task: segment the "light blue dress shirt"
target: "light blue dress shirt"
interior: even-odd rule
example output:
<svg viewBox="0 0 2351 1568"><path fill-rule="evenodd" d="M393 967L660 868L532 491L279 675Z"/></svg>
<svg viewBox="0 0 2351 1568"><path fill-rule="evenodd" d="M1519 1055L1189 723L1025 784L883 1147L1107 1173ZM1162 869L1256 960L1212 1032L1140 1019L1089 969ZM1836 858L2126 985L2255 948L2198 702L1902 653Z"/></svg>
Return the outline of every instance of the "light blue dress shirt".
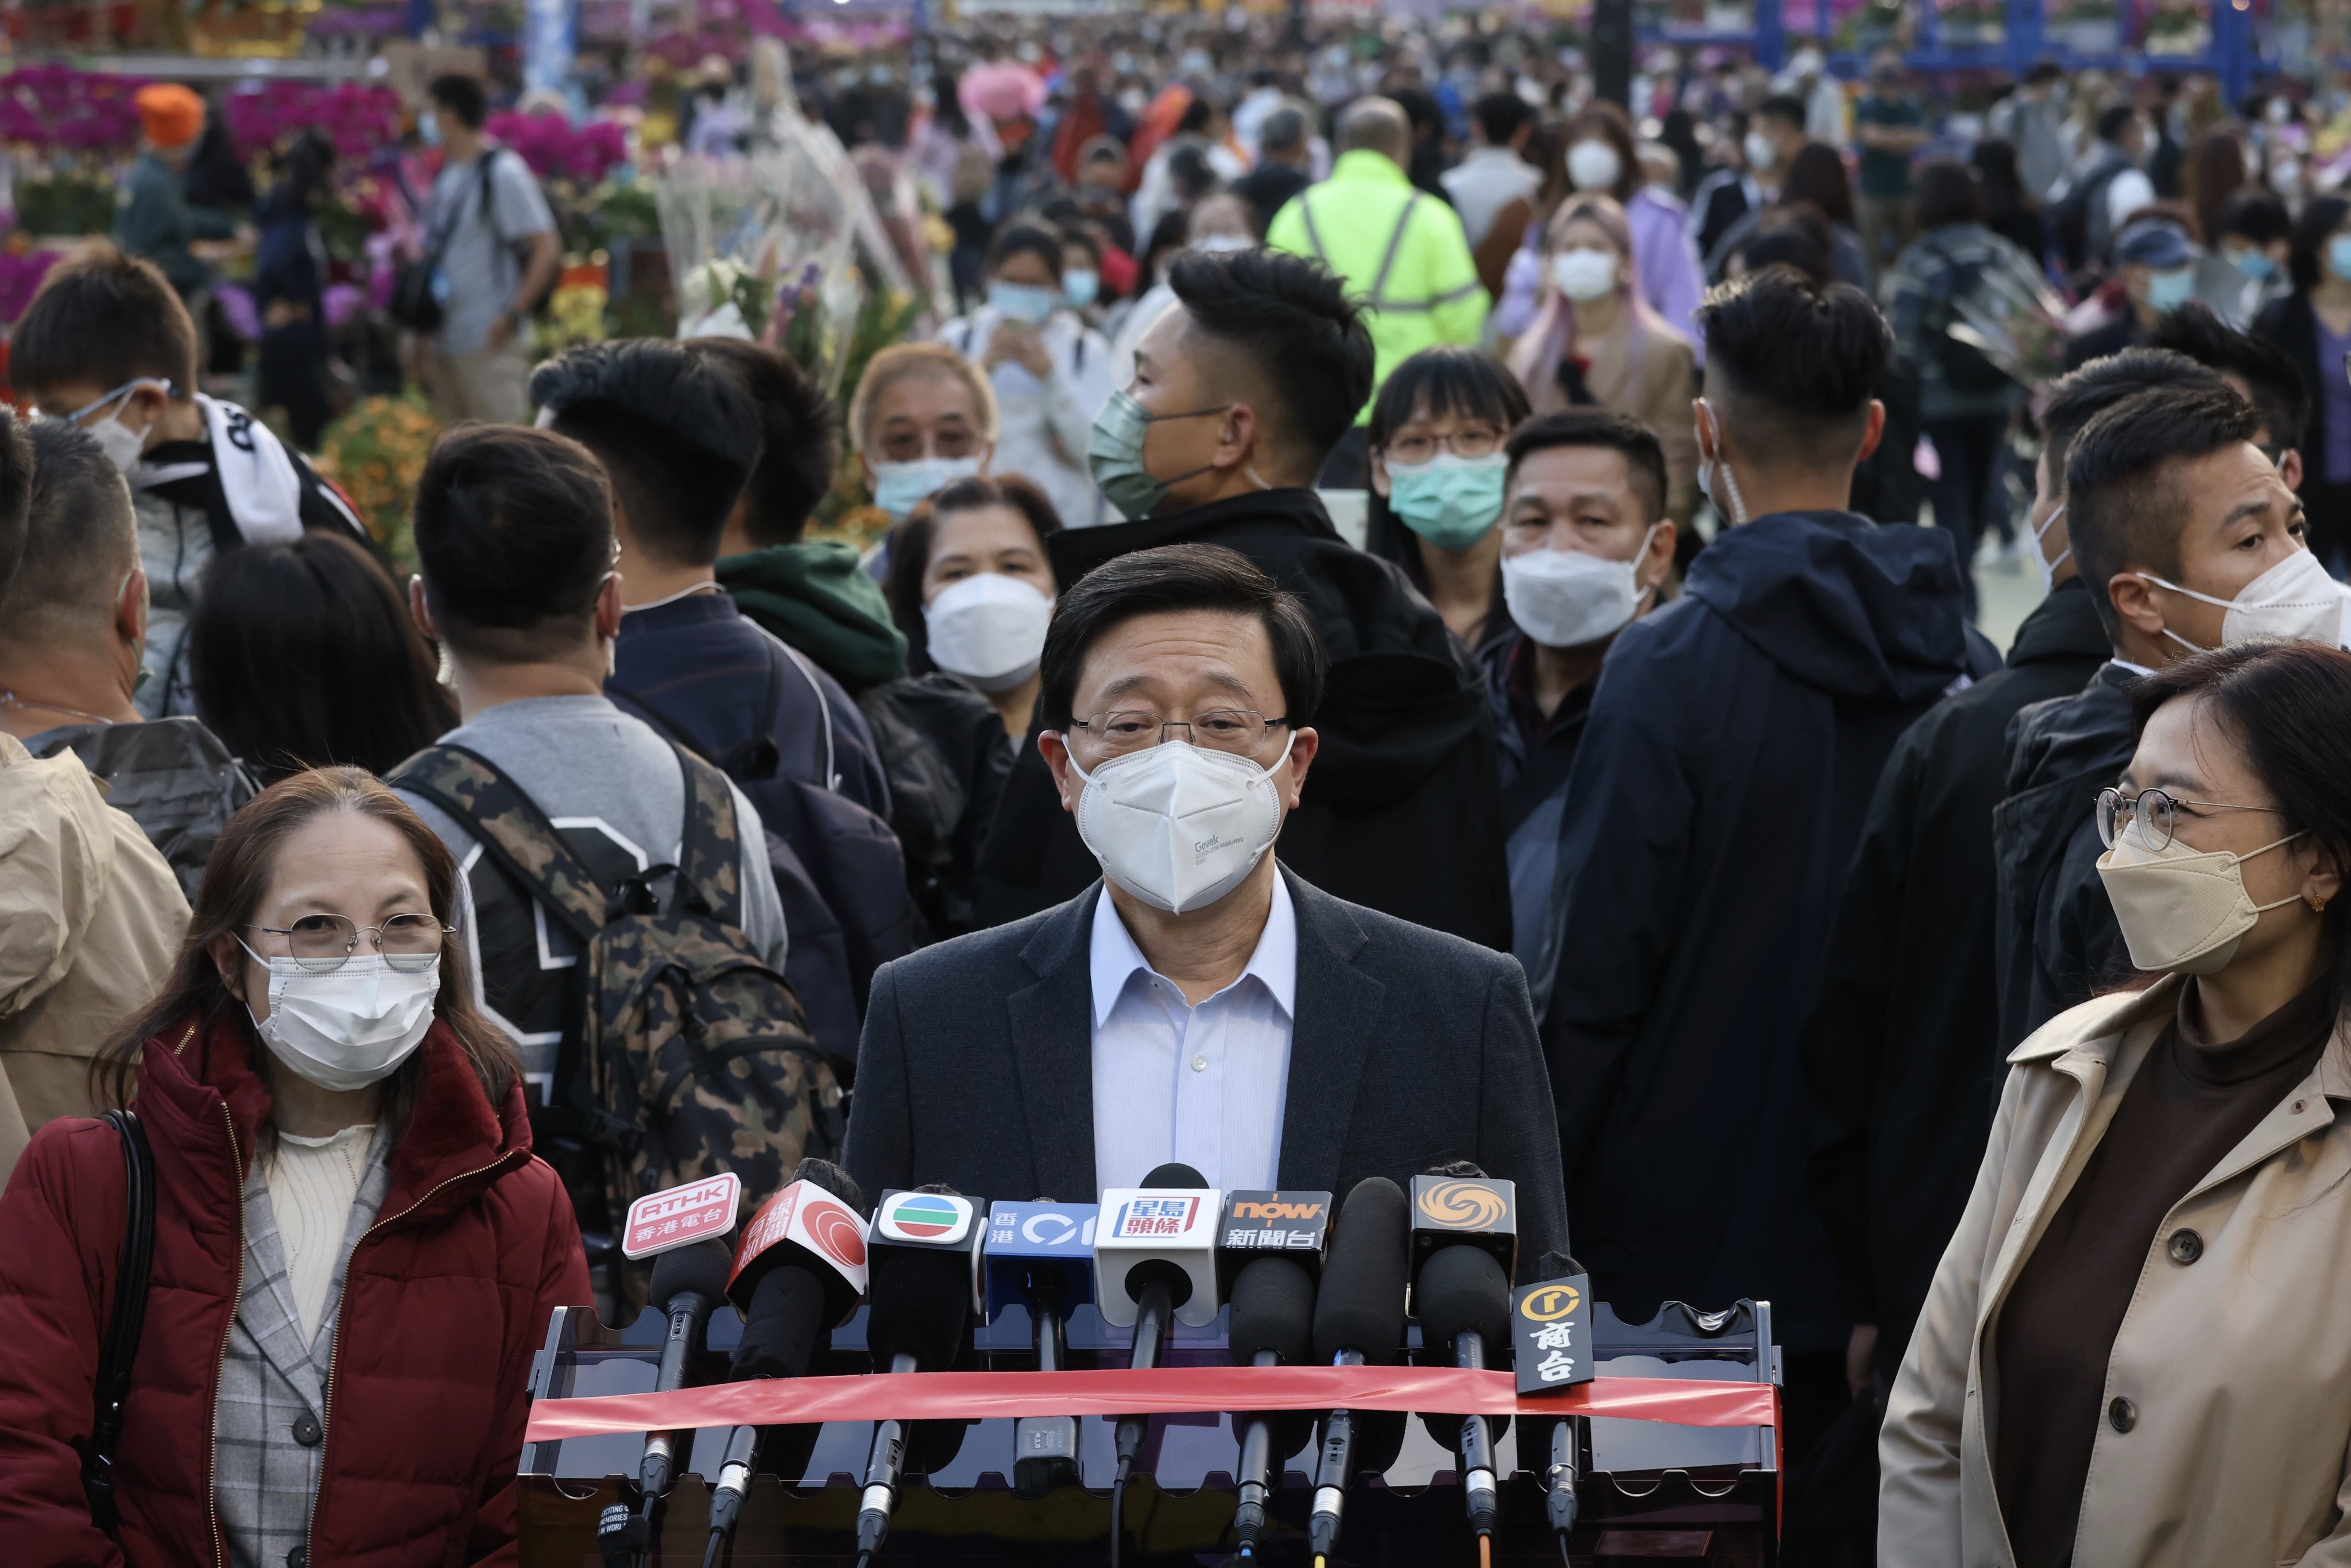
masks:
<svg viewBox="0 0 2351 1568"><path fill-rule="evenodd" d="M1107 888L1096 903L1091 935L1092 1076L1097 1189L1134 1186L1159 1165L1176 1160L1198 1169L1209 1186L1228 1190L1275 1187L1292 1036L1298 953L1295 913L1284 879L1276 875L1269 917L1249 961L1238 979L1196 1007L1187 1005L1178 986L1152 970L1118 915Z"/></svg>

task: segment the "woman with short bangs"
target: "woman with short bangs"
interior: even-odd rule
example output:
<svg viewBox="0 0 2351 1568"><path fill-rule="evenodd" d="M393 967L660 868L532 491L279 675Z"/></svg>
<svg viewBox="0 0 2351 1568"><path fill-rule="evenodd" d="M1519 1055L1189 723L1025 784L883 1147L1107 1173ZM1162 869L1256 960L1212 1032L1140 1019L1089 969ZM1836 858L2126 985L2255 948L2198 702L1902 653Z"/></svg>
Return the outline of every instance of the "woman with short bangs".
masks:
<svg viewBox="0 0 2351 1568"><path fill-rule="evenodd" d="M63 1118L35 1135L0 1204L0 1527L11 1563L181 1565L444 1564L512 1558L528 1366L555 1306L592 1301L574 1212L555 1174L532 1155L525 1096L504 1038L477 1011L461 944L451 942L456 869L438 839L390 789L360 768L297 773L246 804L215 843L185 944L162 993L96 1062L104 1092L134 1113L152 1155L154 1218L152 1270L112 1475L120 1524L96 1522L81 1479L101 1346L116 1311L129 1192L122 1140L106 1122Z"/></svg>

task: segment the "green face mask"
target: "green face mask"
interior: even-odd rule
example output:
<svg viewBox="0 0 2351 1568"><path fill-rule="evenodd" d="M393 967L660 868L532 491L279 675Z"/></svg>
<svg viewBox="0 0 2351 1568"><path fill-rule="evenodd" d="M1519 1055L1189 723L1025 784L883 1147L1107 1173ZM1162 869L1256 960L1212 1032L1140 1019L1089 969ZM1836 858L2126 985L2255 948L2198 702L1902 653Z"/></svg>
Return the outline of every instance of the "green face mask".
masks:
<svg viewBox="0 0 2351 1568"><path fill-rule="evenodd" d="M1208 471L1209 464L1164 482L1151 475L1144 465L1144 449L1148 429L1155 420L1190 418L1226 413L1232 403L1180 413L1153 415L1124 390L1113 391L1093 423L1088 448L1088 465L1092 476L1110 503L1130 520L1146 517L1165 500L1172 485Z"/></svg>
<svg viewBox="0 0 2351 1568"><path fill-rule="evenodd" d="M1507 458L1501 453L1480 458L1462 458L1443 452L1424 463L1408 466L1389 465L1389 509L1416 534L1442 549L1459 552L1484 536L1499 519L1502 507Z"/></svg>

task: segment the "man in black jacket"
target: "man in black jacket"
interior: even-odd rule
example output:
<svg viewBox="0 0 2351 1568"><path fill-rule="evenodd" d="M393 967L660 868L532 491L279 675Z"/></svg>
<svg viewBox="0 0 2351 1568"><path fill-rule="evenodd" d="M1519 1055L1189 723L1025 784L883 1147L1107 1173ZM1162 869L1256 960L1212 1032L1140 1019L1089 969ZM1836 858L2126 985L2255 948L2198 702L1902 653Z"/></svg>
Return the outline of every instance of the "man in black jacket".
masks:
<svg viewBox="0 0 2351 1568"><path fill-rule="evenodd" d="M1329 752L1313 721L1326 705L1324 654L1304 605L1233 550L1192 543L1125 554L1063 591L1041 655L1039 708L1055 804L1079 822L1105 874L1055 909L935 946L883 967L865 1026L845 1163L868 1193L940 1181L977 1197L1091 1199L1172 1159L1193 1166L1213 1187L1345 1190L1370 1175L1398 1180L1461 1159L1517 1185L1520 1256L1567 1245L1556 1133L1524 979L1511 958L1330 896L1270 853Z"/></svg>
<svg viewBox="0 0 2351 1568"><path fill-rule="evenodd" d="M1624 630L1604 665L1567 789L1577 809L1560 850L1566 905L1559 969L1543 1026L1580 1256L1601 1298L1635 1321L1673 1298L1711 1311L1745 1298L1770 1300L1787 1359L1788 1452L1798 1455L1847 1400L1843 1365L1849 1331L1826 1237L1806 1197L1802 1086L1795 1049L1834 911L1834 896L1884 761L1904 728L1959 683L1997 667L1997 655L1965 626L1958 558L1946 531L1874 524L1845 509L1854 466L1880 439L1883 412L1870 394L1891 344L1886 323L1861 291L1773 267L1713 290L1698 313L1709 349L1697 423L1701 475L1731 524L1694 562L1683 598Z"/></svg>
<svg viewBox="0 0 2351 1568"><path fill-rule="evenodd" d="M1315 263L1279 253L1186 254L1169 270L1176 302L1138 341L1133 385L1113 396L1096 423L1090 457L1096 481L1131 522L1060 533L1048 541L1056 580L1066 589L1094 569L1134 550L1181 542L1220 543L1249 558L1303 602L1332 660L1314 789L1284 835L1282 858L1298 874L1338 897L1507 951L1511 938L1494 726L1478 672L1434 611L1394 565L1345 545L1310 486L1370 392L1374 354L1358 310L1333 276ZM1100 869L1059 804L1033 734L1016 762L979 864L981 917L1001 923L1065 901L1088 886Z"/></svg>
<svg viewBox="0 0 2351 1568"><path fill-rule="evenodd" d="M2211 373L2179 355L2138 349L2098 361L2056 382L2044 415L2036 497L2029 516L2053 588L2021 626L2004 668L1942 702L1903 733L1878 782L1823 961L1820 995L1799 1047L1810 1099L1811 1189L1834 1249L1846 1306L1857 1326L1847 1370L1858 1394L1874 1366L1890 1385L1942 1251L1968 1198L1989 1133L2001 1071L1994 956L1996 900L1992 823L2006 784L2008 725L2024 706L2076 694L2108 658L2108 641L2063 533L2064 460L2074 437L2091 416L2150 386L2216 384Z"/></svg>

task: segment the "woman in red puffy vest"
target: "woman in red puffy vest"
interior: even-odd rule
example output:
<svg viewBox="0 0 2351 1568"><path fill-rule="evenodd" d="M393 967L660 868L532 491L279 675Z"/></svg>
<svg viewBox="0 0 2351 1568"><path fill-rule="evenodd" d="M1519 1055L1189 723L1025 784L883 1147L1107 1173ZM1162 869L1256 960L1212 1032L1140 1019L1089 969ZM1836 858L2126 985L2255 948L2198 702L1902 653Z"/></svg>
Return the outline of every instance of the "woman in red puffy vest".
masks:
<svg viewBox="0 0 2351 1568"><path fill-rule="evenodd" d="M481 1015L454 926L456 870L438 838L364 770L340 767L293 776L247 804L217 841L183 948L162 994L98 1061L102 1086L138 1114L152 1150L157 1202L151 1282L113 1471L120 1521L110 1536L94 1524L81 1479L101 1345L113 1311L128 1198L122 1144L105 1122L63 1119L38 1131L0 1200L0 1555L13 1564L415 1565L515 1561L517 1463L528 1411L527 1373L554 1306L592 1300L572 1207L552 1171L532 1156L524 1093L505 1040Z"/></svg>

